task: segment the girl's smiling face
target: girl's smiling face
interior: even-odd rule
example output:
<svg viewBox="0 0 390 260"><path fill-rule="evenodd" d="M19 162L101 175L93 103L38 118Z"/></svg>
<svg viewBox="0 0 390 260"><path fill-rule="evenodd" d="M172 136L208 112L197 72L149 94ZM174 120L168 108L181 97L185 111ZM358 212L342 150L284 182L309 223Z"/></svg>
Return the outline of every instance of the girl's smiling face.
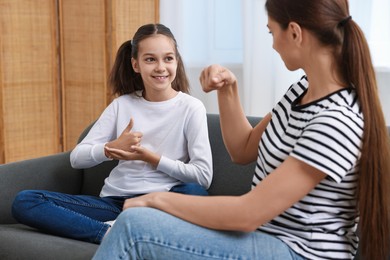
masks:
<svg viewBox="0 0 390 260"><path fill-rule="evenodd" d="M175 96L178 93L173 89L171 85L175 78L178 64L174 43L169 37L161 34L156 34L139 42L138 53L138 58L136 59L132 58L132 65L135 72L140 73L145 87L144 98L150 101L162 101L167 100Z"/></svg>

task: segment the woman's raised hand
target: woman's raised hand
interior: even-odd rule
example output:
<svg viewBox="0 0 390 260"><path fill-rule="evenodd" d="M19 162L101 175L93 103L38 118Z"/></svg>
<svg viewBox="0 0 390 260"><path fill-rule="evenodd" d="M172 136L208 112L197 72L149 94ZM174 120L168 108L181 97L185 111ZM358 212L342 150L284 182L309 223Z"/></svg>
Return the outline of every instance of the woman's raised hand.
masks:
<svg viewBox="0 0 390 260"><path fill-rule="evenodd" d="M207 67L202 71L199 79L202 86L203 91L208 92L215 90L221 89L223 87L230 86L238 83L237 82L235 75L228 69L219 65L211 65Z"/></svg>

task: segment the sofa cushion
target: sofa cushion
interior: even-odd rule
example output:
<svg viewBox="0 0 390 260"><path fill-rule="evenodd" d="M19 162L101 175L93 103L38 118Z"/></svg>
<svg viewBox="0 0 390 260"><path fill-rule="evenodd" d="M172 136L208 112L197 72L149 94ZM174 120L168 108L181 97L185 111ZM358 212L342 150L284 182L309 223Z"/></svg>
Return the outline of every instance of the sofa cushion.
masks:
<svg viewBox="0 0 390 260"><path fill-rule="evenodd" d="M96 166L90 168L84 169L82 189L81 192L83 194L98 196L99 196L101 190L104 184L104 181L111 171L118 163L118 161L114 160L112 161L107 161L100 164Z"/></svg>
<svg viewBox="0 0 390 260"><path fill-rule="evenodd" d="M82 183L81 194L85 194L90 195L99 196L102 186L103 188L105 178L106 178L114 167L119 163L116 159L112 161L107 161L100 164L94 167L84 169L83 179ZM95 122L92 122L89 126L85 128L79 137L78 142L79 144L83 140L93 126Z"/></svg>
<svg viewBox="0 0 390 260"><path fill-rule="evenodd" d="M0 165L0 172L1 176L0 183L0 223L5 224L3 223L11 224L16 222L11 215L11 206L14 198L19 191L27 189L38 189L49 190L73 194L79 194L81 190L82 176L82 170L73 169L70 164L69 157L69 152L64 152L53 155L27 160Z"/></svg>
<svg viewBox="0 0 390 260"><path fill-rule="evenodd" d="M14 260L27 259L52 260L64 260L91 259L97 249L98 245L94 244L47 234L40 232L33 228L20 224L10 224L8 225L0 225L0 259Z"/></svg>
<svg viewBox="0 0 390 260"><path fill-rule="evenodd" d="M255 167L255 162L245 165L239 165L232 162L223 142L220 126L219 115L215 114L208 114L208 122L209 136L213 159L213 177L211 185L208 191L209 191L210 195L242 195L250 190ZM261 120L257 117L248 117L249 122L254 126Z"/></svg>

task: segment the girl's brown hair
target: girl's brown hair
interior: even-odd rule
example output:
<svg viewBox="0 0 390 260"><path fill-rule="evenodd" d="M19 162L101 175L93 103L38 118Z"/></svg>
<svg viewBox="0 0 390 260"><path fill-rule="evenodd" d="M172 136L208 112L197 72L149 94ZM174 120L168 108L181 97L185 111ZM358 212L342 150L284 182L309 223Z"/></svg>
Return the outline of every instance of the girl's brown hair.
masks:
<svg viewBox="0 0 390 260"><path fill-rule="evenodd" d="M354 86L359 100L364 118L364 129L359 166L359 178L357 192L357 207L360 217L359 227L360 231L360 248L365 259L387 259L390 241L388 203L388 191L390 167L389 139L385 121L378 94L376 78L368 45L364 35L360 28L353 20L349 13L348 0L266 0L266 10L271 18L280 24L285 30L290 22L296 22L303 28L311 31L323 45L333 47L336 65L345 82Z"/></svg>
<svg viewBox="0 0 390 260"><path fill-rule="evenodd" d="M112 91L114 95L121 95L133 93L136 91L145 89L142 79L140 74L134 71L131 62L131 58L137 59L139 46L140 42L144 39L157 34L161 34L166 36L171 39L174 45L176 56L178 63L176 77L172 83L172 88L177 91L181 91L185 93L189 93L189 84L182 59L179 53L176 40L169 28L161 24L147 24L140 27L135 34L132 40L127 41L122 44L118 50L115 61L108 80L109 85L112 87Z"/></svg>

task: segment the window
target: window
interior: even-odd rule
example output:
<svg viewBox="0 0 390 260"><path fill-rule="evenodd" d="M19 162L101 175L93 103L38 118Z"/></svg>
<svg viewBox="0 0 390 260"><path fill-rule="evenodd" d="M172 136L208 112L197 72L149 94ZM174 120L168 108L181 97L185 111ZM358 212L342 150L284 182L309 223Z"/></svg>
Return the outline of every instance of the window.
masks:
<svg viewBox="0 0 390 260"><path fill-rule="evenodd" d="M161 11L161 22L170 28L177 39L181 54L187 65L192 66L203 66L210 63L237 64L242 64L243 43L242 30L242 23L241 0L160 0Z"/></svg>
<svg viewBox="0 0 390 260"><path fill-rule="evenodd" d="M202 100L209 112L218 113L218 107L215 93L205 95L201 90L199 82L199 76L203 67L214 63L220 63L230 68L235 74L238 80L241 100L246 114L264 116L280 98L290 84L299 78L302 72L291 73L285 67L279 57L272 49L272 41L266 31L266 14L264 10L265 0L160 0L160 12L161 22L170 28L178 41L180 51L186 66L192 90L192 94ZM377 76L380 96L388 125L390 125L390 47L390 0L350 0L350 11L353 20L359 24L365 34L370 47L372 57Z"/></svg>
<svg viewBox="0 0 390 260"><path fill-rule="evenodd" d="M369 44L374 65L379 73L385 72L383 71L390 73L390 48L387 46L390 46L390 1L386 0L350 0L350 11L354 20L360 25L367 38Z"/></svg>

